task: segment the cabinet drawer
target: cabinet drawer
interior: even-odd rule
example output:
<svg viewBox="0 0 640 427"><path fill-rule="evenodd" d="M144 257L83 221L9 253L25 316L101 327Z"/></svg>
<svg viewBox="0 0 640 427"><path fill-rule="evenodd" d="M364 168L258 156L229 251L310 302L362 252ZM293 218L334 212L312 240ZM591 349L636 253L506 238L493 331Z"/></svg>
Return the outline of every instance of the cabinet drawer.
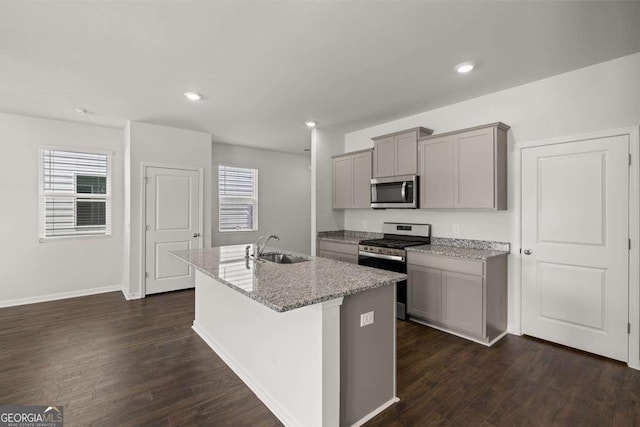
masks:
<svg viewBox="0 0 640 427"><path fill-rule="evenodd" d="M408 263L416 265L467 274L482 276L484 275L484 262L456 258L443 256L430 255L408 251L407 255Z"/></svg>
<svg viewBox="0 0 640 427"><path fill-rule="evenodd" d="M329 251L342 253L350 255L358 255L358 245L356 244L340 243L320 240L318 243L318 249L321 251Z"/></svg>

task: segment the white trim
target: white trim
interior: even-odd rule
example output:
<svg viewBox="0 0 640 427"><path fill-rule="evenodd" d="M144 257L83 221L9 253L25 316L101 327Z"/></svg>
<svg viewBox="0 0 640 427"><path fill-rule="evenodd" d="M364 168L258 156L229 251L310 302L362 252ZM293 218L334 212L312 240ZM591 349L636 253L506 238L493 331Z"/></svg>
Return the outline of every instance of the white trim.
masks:
<svg viewBox="0 0 640 427"><path fill-rule="evenodd" d="M80 153L99 154L105 154L111 156L115 156L116 152L112 150L103 149L95 148L86 148L77 146L55 145L38 145L38 151L43 150L53 150L68 151Z"/></svg>
<svg viewBox="0 0 640 427"><path fill-rule="evenodd" d="M218 210L217 223L217 229L219 233L231 233L254 232L259 231L259 203L260 199L259 194L259 168L250 166L242 166L226 163L222 163L218 162L215 172L217 185L215 186L216 190ZM238 199L244 199L252 201L254 208L253 220L251 229L224 230L220 229L221 206L220 199L220 167L227 167L241 169L251 170L255 171L254 178L254 197L251 198L247 197L238 197Z"/></svg>
<svg viewBox="0 0 640 427"><path fill-rule="evenodd" d="M94 239L108 239L112 238L112 234L88 234L86 235L59 236L47 237L40 237L39 240L40 243L45 243L55 241L73 240Z"/></svg>
<svg viewBox="0 0 640 427"><path fill-rule="evenodd" d="M318 147L317 138L317 129L313 128L311 131L311 163L310 167L311 171L311 178L310 189L311 193L310 208L311 216L310 227L311 236L310 243L311 241L310 253L313 257L317 255L317 199L317 145Z"/></svg>
<svg viewBox="0 0 640 427"><path fill-rule="evenodd" d="M39 243L49 242L59 240L69 240L87 238L108 238L112 236L113 232L112 228L113 198L112 188L113 160L115 152L111 150L91 149L86 149L81 147L40 145L37 149L38 163L38 217ZM63 151L84 154L106 155L107 159L106 186L106 193L93 195L89 198L104 199L106 204L105 233L85 235L82 234L59 236L46 236L46 207L45 198L49 197L68 198L74 200L74 223L77 222L77 216L76 208L77 198L86 197L85 193L77 193L77 173L74 173L74 193L63 193L44 189L44 158L43 151ZM102 175L87 174L93 176L100 176ZM79 228L76 224L75 228Z"/></svg>
<svg viewBox="0 0 640 427"><path fill-rule="evenodd" d="M360 427L373 418L389 407L401 400L397 397L394 397L377 408L358 421L351 425L351 427Z"/></svg>
<svg viewBox="0 0 640 427"><path fill-rule="evenodd" d="M222 360L256 395L279 420L286 426L304 426L298 420L283 407L279 404L277 400L264 390L254 378L242 368L240 364L212 337L201 327L194 320L192 328L205 342Z"/></svg>
<svg viewBox="0 0 640 427"><path fill-rule="evenodd" d="M204 247L204 174L204 168L198 168L183 166L170 165L161 163L149 162L141 161L140 185L141 191L140 200L141 206L140 213L140 259L139 286L140 292L128 293L128 295L135 296L133 299L146 298L146 279L145 275L146 271L146 184L145 179L147 175L147 168L151 167L157 168L183 170L197 172L199 176L199 225L198 232L200 233L199 244L199 249Z"/></svg>
<svg viewBox="0 0 640 427"><path fill-rule="evenodd" d="M122 285L112 285L110 286L71 291L58 293L32 297L22 298L0 301L0 308L17 306L66 299L99 294L124 290Z"/></svg>
<svg viewBox="0 0 640 427"><path fill-rule="evenodd" d="M140 293L130 293L127 291L125 286L123 286L121 290L124 297L127 301L133 300L140 299L142 298Z"/></svg>
<svg viewBox="0 0 640 427"><path fill-rule="evenodd" d="M640 133L638 126L593 132L580 135L573 135L557 137L549 139L518 143L514 144L514 172L513 176L514 184L514 236L515 248L512 252L516 258L514 265L514 280L513 321L508 331L518 335L522 334L522 285L521 268L522 258L518 250L522 247L521 233L522 219L521 203L522 189L521 163L522 159L522 149L548 145L577 142L625 135L629 137L629 148L632 160L629 172L629 237L632 243L629 253L629 321L631 325L631 332L628 338L628 366L640 370L640 219Z"/></svg>

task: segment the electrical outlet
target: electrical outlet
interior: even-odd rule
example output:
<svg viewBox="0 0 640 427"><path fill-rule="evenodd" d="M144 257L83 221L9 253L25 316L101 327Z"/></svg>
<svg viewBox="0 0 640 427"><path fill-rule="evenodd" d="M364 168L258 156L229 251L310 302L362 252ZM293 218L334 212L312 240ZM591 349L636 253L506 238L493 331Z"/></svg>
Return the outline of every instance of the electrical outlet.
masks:
<svg viewBox="0 0 640 427"><path fill-rule="evenodd" d="M360 315L360 327L363 327L374 323L374 311L371 311Z"/></svg>
<svg viewBox="0 0 640 427"><path fill-rule="evenodd" d="M368 226L368 222L366 220L362 220L361 225L363 230L367 230Z"/></svg>
<svg viewBox="0 0 640 427"><path fill-rule="evenodd" d="M452 229L453 234L455 235L459 235L460 233L460 225L458 224L453 224Z"/></svg>

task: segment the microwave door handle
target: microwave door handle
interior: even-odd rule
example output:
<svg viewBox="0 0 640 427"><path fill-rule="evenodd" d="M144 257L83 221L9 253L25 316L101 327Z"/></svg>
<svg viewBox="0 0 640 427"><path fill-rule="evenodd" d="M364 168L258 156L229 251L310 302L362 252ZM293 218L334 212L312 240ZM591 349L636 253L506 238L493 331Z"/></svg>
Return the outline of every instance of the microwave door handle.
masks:
<svg viewBox="0 0 640 427"><path fill-rule="evenodd" d="M405 180L402 184L401 191L401 197L404 203L405 201L406 203L406 187L407 183Z"/></svg>

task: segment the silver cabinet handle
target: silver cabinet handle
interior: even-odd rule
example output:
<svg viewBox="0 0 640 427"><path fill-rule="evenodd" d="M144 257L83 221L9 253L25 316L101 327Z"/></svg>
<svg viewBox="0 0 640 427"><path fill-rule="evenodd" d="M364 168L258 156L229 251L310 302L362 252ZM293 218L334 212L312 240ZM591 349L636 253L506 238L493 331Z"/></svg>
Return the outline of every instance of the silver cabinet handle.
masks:
<svg viewBox="0 0 640 427"><path fill-rule="evenodd" d="M194 233L193 236L195 238L199 237L202 235L199 233Z"/></svg>
<svg viewBox="0 0 640 427"><path fill-rule="evenodd" d="M532 253L533 252L529 249L524 249L523 252L525 255L531 255Z"/></svg>

